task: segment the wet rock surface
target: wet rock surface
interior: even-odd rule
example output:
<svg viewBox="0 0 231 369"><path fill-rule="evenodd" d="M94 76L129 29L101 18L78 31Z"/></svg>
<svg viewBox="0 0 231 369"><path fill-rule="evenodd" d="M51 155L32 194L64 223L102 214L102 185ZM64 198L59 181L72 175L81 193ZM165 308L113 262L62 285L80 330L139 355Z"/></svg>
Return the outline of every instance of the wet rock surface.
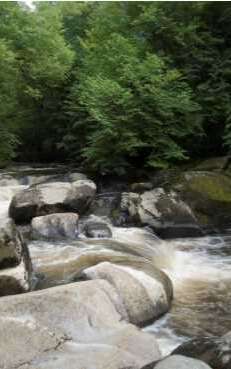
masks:
<svg viewBox="0 0 231 369"><path fill-rule="evenodd" d="M72 213L58 213L56 214L52 214L33 218L31 223L33 236L35 238L44 238L52 240L63 239L67 238L68 239L76 239L78 235L78 221L79 217L78 214Z"/></svg>
<svg viewBox="0 0 231 369"><path fill-rule="evenodd" d="M21 293L30 290L31 286L32 269L30 257L29 252L27 246L20 235L14 223L11 219L7 218L5 219L0 219L0 296Z"/></svg>
<svg viewBox="0 0 231 369"><path fill-rule="evenodd" d="M169 357L156 364L153 368L156 369L205 369L213 369L208 365L199 360L185 357L180 355L175 355L170 357Z"/></svg>
<svg viewBox="0 0 231 369"><path fill-rule="evenodd" d="M81 180L70 183L54 182L45 184L36 185L17 193L13 198L10 205L9 212L10 217L14 219L16 223L28 223L34 217L60 212L72 212L82 213L87 210L87 209L94 197L96 192L96 186L93 181L87 180Z"/></svg>
<svg viewBox="0 0 231 369"><path fill-rule="evenodd" d="M185 171L164 171L153 178L153 182L154 186L163 188L167 191L175 191L182 202L183 200L190 208L197 220L200 226L209 229L213 227L222 229L230 225L231 192L231 185L230 170L213 170L198 168Z"/></svg>
<svg viewBox="0 0 231 369"><path fill-rule="evenodd" d="M112 236L112 232L108 222L107 222L100 218L99 217L91 216L85 221L84 222L82 226L81 231L82 232L87 236L85 237L96 238L111 238Z"/></svg>
<svg viewBox="0 0 231 369"><path fill-rule="evenodd" d="M114 237L117 237L115 228L113 228L113 239L102 238L95 239L83 237L81 240L81 233L78 240L75 241L69 240L57 242L53 245L49 242L37 240L30 243L30 250L34 265L34 271L38 278L37 288L44 288L81 279L83 275L84 270L103 262L110 262L114 264L122 265L143 271L151 277L159 279L167 286L166 291L168 294L168 300L170 303L172 296L172 287L171 282L165 274L160 272L154 267L153 254L153 246L142 247L147 242L155 242L158 244L160 241L153 239L152 234L146 230L132 229L128 231L128 236L125 229L124 240L119 241ZM122 228L119 232L124 233Z"/></svg>
<svg viewBox="0 0 231 369"><path fill-rule="evenodd" d="M9 369L21 367L30 368L56 368L63 369L67 367L82 369L105 368L105 364L109 361L111 368L116 369L131 367L138 369L149 362L160 359L160 352L154 336L140 331L135 327L126 323L121 315L122 306L116 291L105 281L98 280L96 281L82 282L17 296L0 299L0 310L1 320L0 331L7 333L0 336L0 348L1 364L4 369Z"/></svg>
<svg viewBox="0 0 231 369"><path fill-rule="evenodd" d="M194 213L186 203L180 199L176 192L164 190L163 188L157 188L150 191L146 191L140 195L136 193L124 193L122 196L121 207L123 211L128 213L128 218L136 224L141 225L147 225L153 228L161 237L166 238L201 236L203 234L200 228Z"/></svg>
<svg viewBox="0 0 231 369"><path fill-rule="evenodd" d="M135 325L142 326L146 323L154 320L169 310L171 299L167 298L172 295L172 291L169 287L170 283L166 283L167 279L163 272L156 270L153 265L153 271L152 276L140 270L126 266L111 264L113 263L105 262L87 269L82 274L89 279L104 279L113 285L121 299L127 312L129 321Z"/></svg>
<svg viewBox="0 0 231 369"><path fill-rule="evenodd" d="M177 354L199 359L210 365L212 368L221 369L227 369L231 368L231 331L225 335L221 337L206 337L196 338L185 343L180 346L175 350L174 350L173 354Z"/></svg>
<svg viewBox="0 0 231 369"><path fill-rule="evenodd" d="M10 218L0 219L0 268L17 266L20 262L22 257L22 247L23 249L22 241L14 223Z"/></svg>
<svg viewBox="0 0 231 369"><path fill-rule="evenodd" d="M196 216L200 224L206 227L211 226L224 227L230 224L231 198L231 178L223 173L196 171L192 171L190 172L186 172L181 175L173 186L180 195L183 200L189 205Z"/></svg>

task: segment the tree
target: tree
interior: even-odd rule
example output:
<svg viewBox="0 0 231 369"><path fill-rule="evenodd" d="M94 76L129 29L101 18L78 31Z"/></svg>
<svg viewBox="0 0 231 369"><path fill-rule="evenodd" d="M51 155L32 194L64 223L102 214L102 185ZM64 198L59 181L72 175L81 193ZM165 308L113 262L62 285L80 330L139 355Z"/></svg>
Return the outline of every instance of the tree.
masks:
<svg viewBox="0 0 231 369"><path fill-rule="evenodd" d="M0 63L0 123L0 166L1 166L8 162L12 158L14 157L14 150L18 141L14 133L15 129L15 125L17 121L16 112L18 108L17 89L20 82L19 77L19 72L17 67L17 63L15 54L11 51L10 51L9 47L4 39L0 39L0 56L1 54Z"/></svg>
<svg viewBox="0 0 231 369"><path fill-rule="evenodd" d="M76 112L85 111L85 132L86 136L82 154L86 164L90 166L93 170L121 172L139 160L142 165L154 167L165 167L169 164L185 158L185 151L180 142L186 136L192 135L198 126L195 114L198 109L197 104L192 101L192 92L179 71L168 66L161 57L153 53L149 53L143 40L136 32L131 33L130 18L125 16L127 11L122 2L118 5L114 3L108 5L102 4L92 16L88 36L83 42L84 52L83 66L79 72L80 76L78 83L73 85L68 106L68 112L72 114L72 119ZM79 113L73 125L72 138L76 137L76 142L81 134L82 125L78 123ZM102 16L105 12L110 15L105 24L101 22Z"/></svg>
<svg viewBox="0 0 231 369"><path fill-rule="evenodd" d="M62 25L61 16L58 7L54 6L50 3L37 5L36 11L32 12L24 9L16 3L5 2L0 4L0 38L7 41L11 54L14 55L16 67L18 72L18 80L16 86L12 89L17 95L17 111L15 111L17 118L18 133L27 152L30 151L29 158L43 149L43 142L55 140L55 129L56 119L60 119L59 115L63 89L66 83L73 59L73 52L64 39ZM7 66L3 65L2 72L4 75L7 70ZM9 109L6 104L3 109Z"/></svg>

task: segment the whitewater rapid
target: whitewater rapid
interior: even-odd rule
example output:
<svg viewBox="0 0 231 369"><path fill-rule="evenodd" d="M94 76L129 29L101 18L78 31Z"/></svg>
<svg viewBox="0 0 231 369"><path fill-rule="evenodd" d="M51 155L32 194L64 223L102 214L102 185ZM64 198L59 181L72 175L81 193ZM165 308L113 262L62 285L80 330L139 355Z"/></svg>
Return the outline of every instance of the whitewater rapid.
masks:
<svg viewBox="0 0 231 369"><path fill-rule="evenodd" d="M174 292L174 297L171 310L151 325L143 329L154 334L159 342L163 355L167 354L178 345L192 337L199 336L221 335L227 333L231 328L231 229L224 234L208 236L200 238L188 238L165 241L161 240L148 230L137 228L120 228L111 226L113 235L113 240L92 239L88 240L83 237L76 241L51 242L41 241L30 241L29 247L35 272L39 277L42 271L45 276L50 276L54 283L61 284L71 281L75 271L75 265L71 262L78 259L85 262L87 257L93 257L96 252L111 260L119 257L123 258L130 254L132 259L139 255L153 261L154 265L163 270L170 278L173 284ZM7 217L9 204L14 194L28 186L34 180L22 179L13 181L5 174L0 176L0 217ZM46 286L46 280L41 283L42 288L46 288L50 282Z"/></svg>

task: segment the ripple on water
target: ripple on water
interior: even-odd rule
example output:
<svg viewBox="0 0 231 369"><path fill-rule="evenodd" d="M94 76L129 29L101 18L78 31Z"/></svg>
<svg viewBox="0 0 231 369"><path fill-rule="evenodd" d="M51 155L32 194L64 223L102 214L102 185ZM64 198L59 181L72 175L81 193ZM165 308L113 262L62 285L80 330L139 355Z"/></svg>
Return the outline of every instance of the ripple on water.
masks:
<svg viewBox="0 0 231 369"><path fill-rule="evenodd" d="M56 280L57 284L66 283L73 277L76 267L75 263L79 256L83 254L82 259L85 263L84 249L86 249L91 258L95 258L97 253L101 253L98 260L112 257L112 261L131 257L135 258L141 256L147 259L166 272L173 282L174 288L174 299L170 312L150 326L145 329L154 333L158 340L164 354L168 353L182 342L192 337L206 335L222 335L231 329L231 230L220 236L162 241L147 230L135 228L113 228L113 240L82 240L75 243L61 242L48 242L38 241L30 243L30 248L32 259L35 269L46 271ZM7 216L10 200L15 193L27 187L12 182L0 188L0 218ZM59 263L63 263L63 267L59 268Z"/></svg>
<svg viewBox="0 0 231 369"><path fill-rule="evenodd" d="M231 330L231 259L230 236L226 237L206 237L195 239L189 239L169 241L169 246L175 250L173 263L164 271L169 275L173 282L174 286L174 298L171 310L163 319L155 323L147 328L148 331L155 333L165 354L169 353L183 341L196 336L222 335Z"/></svg>

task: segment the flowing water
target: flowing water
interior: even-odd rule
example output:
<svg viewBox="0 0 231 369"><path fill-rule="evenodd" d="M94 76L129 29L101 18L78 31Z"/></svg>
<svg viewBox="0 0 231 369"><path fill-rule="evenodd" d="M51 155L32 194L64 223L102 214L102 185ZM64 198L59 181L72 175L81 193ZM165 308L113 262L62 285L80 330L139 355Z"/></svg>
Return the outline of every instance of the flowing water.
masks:
<svg viewBox="0 0 231 369"><path fill-rule="evenodd" d="M172 279L174 290L174 297L171 309L168 313L144 330L154 333L160 344L163 354L167 354L182 342L196 336L222 335L231 330L231 230L221 235L209 236L201 238L189 238L166 241L160 240L148 230L139 228L122 228L112 227L113 239L87 239L83 237L75 241L52 242L40 241L31 241L29 247L35 272L37 276L37 288L43 288L75 280L84 268L100 261L110 261L130 265L134 265L138 268L149 271L152 263L164 271ZM9 202L15 193L34 181L34 177L14 180L3 173L0 177L0 218L7 216Z"/></svg>

